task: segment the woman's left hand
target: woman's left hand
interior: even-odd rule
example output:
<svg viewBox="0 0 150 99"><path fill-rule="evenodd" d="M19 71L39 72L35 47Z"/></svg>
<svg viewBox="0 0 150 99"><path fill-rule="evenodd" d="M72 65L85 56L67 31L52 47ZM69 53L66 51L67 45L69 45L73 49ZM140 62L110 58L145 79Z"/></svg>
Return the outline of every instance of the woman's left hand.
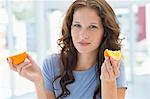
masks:
<svg viewBox="0 0 150 99"><path fill-rule="evenodd" d="M105 57L105 60L102 65L101 70L101 77L100 75L101 80L110 81L112 81L116 80L117 76L118 78L120 74L119 66L120 68L120 61L117 61L112 58Z"/></svg>

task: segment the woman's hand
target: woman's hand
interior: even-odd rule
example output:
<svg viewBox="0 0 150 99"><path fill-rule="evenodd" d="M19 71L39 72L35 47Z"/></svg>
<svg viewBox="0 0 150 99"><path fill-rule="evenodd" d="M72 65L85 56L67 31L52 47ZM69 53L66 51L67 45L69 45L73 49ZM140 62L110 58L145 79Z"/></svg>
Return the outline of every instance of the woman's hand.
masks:
<svg viewBox="0 0 150 99"><path fill-rule="evenodd" d="M101 72L101 77L100 75L101 80L108 81L112 81L116 80L117 77L119 77L120 73L119 69L120 65L120 61L117 61L112 58L105 57L105 60L103 64L102 63Z"/></svg>
<svg viewBox="0 0 150 99"><path fill-rule="evenodd" d="M43 81L43 79L41 71L39 67L35 61L33 60L29 54L27 54L27 58L28 60L18 65L14 65L13 66L12 61L9 57L8 60L8 62L11 70L18 72L20 76L24 76L22 77L26 78L31 81L35 83L41 81Z"/></svg>

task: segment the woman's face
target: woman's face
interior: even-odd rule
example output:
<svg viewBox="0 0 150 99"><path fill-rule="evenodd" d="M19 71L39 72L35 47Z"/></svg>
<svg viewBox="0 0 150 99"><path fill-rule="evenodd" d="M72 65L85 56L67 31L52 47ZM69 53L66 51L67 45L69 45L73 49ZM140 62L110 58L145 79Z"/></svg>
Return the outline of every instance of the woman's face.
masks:
<svg viewBox="0 0 150 99"><path fill-rule="evenodd" d="M99 17L94 9L86 8L81 8L74 12L73 20L71 28L71 34L73 42L73 43L75 47L79 53L89 53L94 51L98 51L97 50L101 42L103 35L104 30L102 25L100 17Z"/></svg>

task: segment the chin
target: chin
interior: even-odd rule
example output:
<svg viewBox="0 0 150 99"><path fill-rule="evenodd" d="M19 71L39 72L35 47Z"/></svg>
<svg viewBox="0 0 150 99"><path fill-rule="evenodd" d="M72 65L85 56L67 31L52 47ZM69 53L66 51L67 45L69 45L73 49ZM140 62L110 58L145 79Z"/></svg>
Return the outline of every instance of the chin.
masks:
<svg viewBox="0 0 150 99"><path fill-rule="evenodd" d="M98 51L96 49L98 48L77 48L78 53L83 54L93 53L94 51L94 53Z"/></svg>
<svg viewBox="0 0 150 99"><path fill-rule="evenodd" d="M86 51L78 51L78 53L83 54L88 54L90 52Z"/></svg>
<svg viewBox="0 0 150 99"><path fill-rule="evenodd" d="M77 49L78 53L82 54L86 54L92 52L92 50L86 49Z"/></svg>

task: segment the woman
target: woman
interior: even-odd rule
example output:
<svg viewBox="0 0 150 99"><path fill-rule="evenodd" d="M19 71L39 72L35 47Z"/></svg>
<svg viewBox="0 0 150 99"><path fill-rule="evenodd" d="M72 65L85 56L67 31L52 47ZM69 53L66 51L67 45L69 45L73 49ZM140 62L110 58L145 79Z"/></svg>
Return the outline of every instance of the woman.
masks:
<svg viewBox="0 0 150 99"><path fill-rule="evenodd" d="M107 2L104 0L77 0L72 3L67 12L63 22L62 31L62 36L59 40L59 44L61 48L61 54L54 54L49 56L44 60L42 72L32 58L28 54L28 62L21 63L17 66L13 66L11 61L9 58L9 62L11 69L16 71L22 76L32 81L35 85L36 90L38 99L56 99L54 98L61 99L125 99L126 84L124 70L124 65L122 61L117 61L111 58L105 57L103 55L105 49L116 50L121 50L120 40L119 39L120 29L116 20L116 17L114 12Z"/></svg>

